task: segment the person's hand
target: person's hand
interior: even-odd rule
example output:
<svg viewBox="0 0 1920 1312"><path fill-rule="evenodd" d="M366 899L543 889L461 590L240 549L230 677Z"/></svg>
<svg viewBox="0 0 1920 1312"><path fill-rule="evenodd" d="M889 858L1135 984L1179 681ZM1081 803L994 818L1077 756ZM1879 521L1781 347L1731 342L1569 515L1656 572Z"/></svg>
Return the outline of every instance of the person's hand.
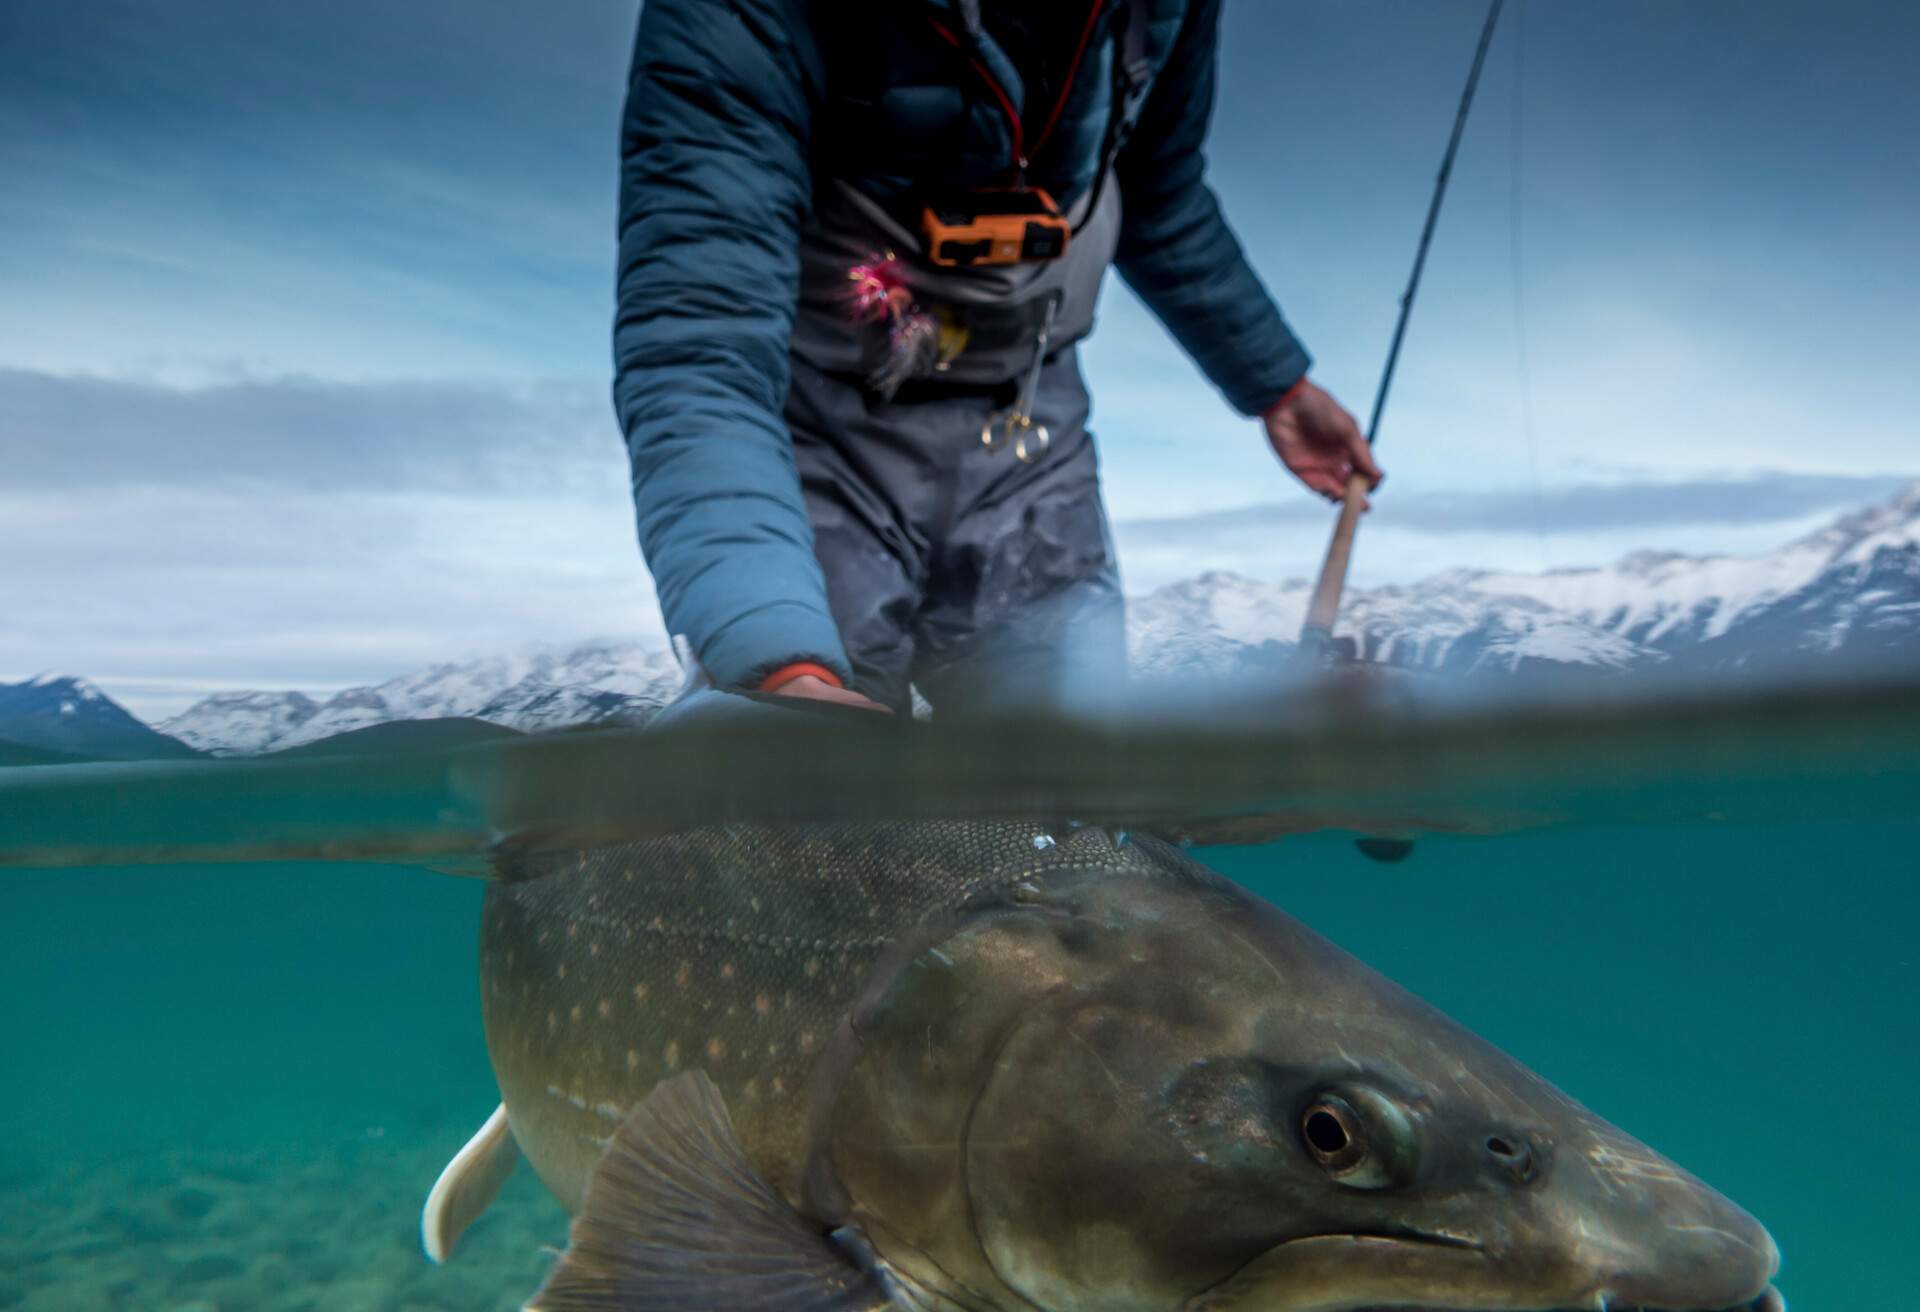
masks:
<svg viewBox="0 0 1920 1312"><path fill-rule="evenodd" d="M1366 439L1354 417L1332 395L1311 382L1304 380L1261 417L1271 445L1285 467L1311 490L1338 504L1344 497L1348 485L1356 471L1369 479L1369 489L1376 487L1384 476L1373 460Z"/></svg>
<svg viewBox="0 0 1920 1312"><path fill-rule="evenodd" d="M888 708L853 691L841 688L813 675L804 675L789 680L777 688L774 695L795 697L834 703L887 714L892 713Z"/></svg>

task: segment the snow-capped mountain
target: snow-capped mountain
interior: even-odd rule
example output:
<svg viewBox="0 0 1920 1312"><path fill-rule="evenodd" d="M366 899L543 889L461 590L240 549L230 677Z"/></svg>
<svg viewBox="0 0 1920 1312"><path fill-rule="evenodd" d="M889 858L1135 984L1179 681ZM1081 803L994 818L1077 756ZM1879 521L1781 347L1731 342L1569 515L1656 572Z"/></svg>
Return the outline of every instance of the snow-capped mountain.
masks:
<svg viewBox="0 0 1920 1312"><path fill-rule="evenodd" d="M98 759L147 759L195 756L189 745L151 729L90 682L70 676L43 675L16 684L0 684L0 741Z"/></svg>
<svg viewBox="0 0 1920 1312"><path fill-rule="evenodd" d="M1920 483L1889 502L1852 513L1775 551L1749 556L1699 556L1640 551L1609 566L1541 572L1452 571L1413 585L1349 591L1337 630L1370 660L1470 677L1514 677L1570 670L1630 671L1657 666L1723 670L1841 653L1920 658ZM665 646L598 641L577 647L439 665L319 701L297 692L222 693L205 699L152 732L83 680L41 679L0 688L0 739L85 755L250 754L311 743L346 731L402 720L466 716L525 731L643 718L675 695L683 678ZM1264 582L1212 571L1129 602L1129 647L1135 669L1148 676L1233 677L1271 672L1289 659L1310 592L1304 581ZM91 738L85 726L112 723Z"/></svg>
<svg viewBox="0 0 1920 1312"><path fill-rule="evenodd" d="M1609 566L1530 573L1456 570L1410 585L1348 592L1336 632L1353 638L1360 653L1370 659L1437 672L1468 675L1536 673L1569 667L1624 671L1658 665L1691 669L1737 668L1791 662L1840 652L1874 657L1911 650L1920 661L1920 483L1888 502L1856 511L1774 551L1750 556L1692 556L1668 552L1639 551ZM1135 600L1130 607L1130 647L1135 668L1161 674L1231 676L1260 670L1285 657L1303 620L1310 590L1305 582L1266 583L1211 572Z"/></svg>
<svg viewBox="0 0 1920 1312"><path fill-rule="evenodd" d="M298 746L349 731L394 721L451 717L476 718L531 732L580 723L640 718L669 700L683 680L677 663L666 649L635 643L592 643L566 651L537 651L437 665L375 685L344 690L319 703L301 693L255 692L215 694L160 725L163 731L216 755L241 755Z"/></svg>
<svg viewBox="0 0 1920 1312"><path fill-rule="evenodd" d="M1335 634L1352 638L1363 658L1417 669L1463 675L1530 673L1568 667L1619 670L1662 658L1654 652L1532 598L1421 584L1349 593ZM1210 572L1131 601L1129 608L1129 661L1137 672L1154 676L1234 678L1276 668L1289 659L1307 607L1311 587L1301 580L1269 584L1222 572Z"/></svg>
<svg viewBox="0 0 1920 1312"><path fill-rule="evenodd" d="M312 718L320 705L302 692L240 692L216 693L195 704L191 713L160 722L160 729L196 749L216 755L241 755L262 752Z"/></svg>
<svg viewBox="0 0 1920 1312"><path fill-rule="evenodd" d="M1920 483L1887 502L1844 515L1825 527L1772 552L1751 556L1690 556L1665 552L1637 552L1610 566L1530 574L1456 570L1420 586L1450 592L1530 598L1606 632L1692 664L1749 664L1755 657L1882 647L1912 640L1920 633Z"/></svg>

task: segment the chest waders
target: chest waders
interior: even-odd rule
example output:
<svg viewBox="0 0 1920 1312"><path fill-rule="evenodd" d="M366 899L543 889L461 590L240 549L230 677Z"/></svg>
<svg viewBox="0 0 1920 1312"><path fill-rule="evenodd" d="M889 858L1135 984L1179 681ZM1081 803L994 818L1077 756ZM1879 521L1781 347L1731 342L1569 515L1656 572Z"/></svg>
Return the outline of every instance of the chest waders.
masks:
<svg viewBox="0 0 1920 1312"><path fill-rule="evenodd" d="M786 420L831 607L862 693L902 711L916 686L939 711L1067 704L1111 692L1125 675L1124 618L1118 568L1102 501L1076 345L1092 331L1100 286L1119 239L1121 198L1109 175L1146 93L1143 4L1121 10L1112 114L1095 183L1067 213L1074 235L1059 260L959 269L937 267L922 257L920 236L850 185L835 181L818 189L814 215L802 235L800 283ZM882 258L902 269L915 306L937 318L946 346L916 374L888 390L873 387L886 348L885 333L849 321L848 270Z"/></svg>

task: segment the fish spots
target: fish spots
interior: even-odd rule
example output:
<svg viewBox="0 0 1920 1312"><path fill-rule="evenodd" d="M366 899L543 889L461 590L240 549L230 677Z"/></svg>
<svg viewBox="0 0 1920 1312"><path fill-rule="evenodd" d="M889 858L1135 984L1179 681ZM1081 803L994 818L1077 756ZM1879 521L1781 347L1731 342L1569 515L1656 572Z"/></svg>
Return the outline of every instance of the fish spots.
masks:
<svg viewBox="0 0 1920 1312"><path fill-rule="evenodd" d="M601 943L597 940L592 940L589 944L589 955L593 957L599 956L601 952Z"/></svg>
<svg viewBox="0 0 1920 1312"><path fill-rule="evenodd" d="M584 1005L575 1003L570 1009L569 1014L569 1018L572 1023L577 1024L583 1019L584 1013Z"/></svg>
<svg viewBox="0 0 1920 1312"><path fill-rule="evenodd" d="M804 1053L811 1053L817 1044L816 1036L812 1030L805 1030L799 1035L798 1042L800 1050Z"/></svg>
<svg viewBox="0 0 1920 1312"><path fill-rule="evenodd" d="M569 940L573 940L577 939L579 928L578 922L574 920L569 920L566 926L566 936Z"/></svg>
<svg viewBox="0 0 1920 1312"><path fill-rule="evenodd" d="M671 1040L666 1044L663 1054L663 1058L666 1066L669 1070L678 1069L680 1058L680 1048L677 1041Z"/></svg>
<svg viewBox="0 0 1920 1312"><path fill-rule="evenodd" d="M736 971L733 962L724 962L721 967L721 975L724 980L732 980L735 976Z"/></svg>
<svg viewBox="0 0 1920 1312"><path fill-rule="evenodd" d="M637 1049L629 1048L625 1055L625 1061L626 1069L630 1072L636 1071L640 1061L640 1055Z"/></svg>
<svg viewBox="0 0 1920 1312"><path fill-rule="evenodd" d="M557 968L557 978L564 981L568 975L568 965L564 962L560 962Z"/></svg>
<svg viewBox="0 0 1920 1312"><path fill-rule="evenodd" d="M601 998L596 1005L596 1012L601 1019L606 1019L610 1017L612 1010L611 1000L607 998Z"/></svg>
<svg viewBox="0 0 1920 1312"><path fill-rule="evenodd" d="M818 975L820 968L820 961L816 958L808 958L804 965L804 973L809 978L813 978Z"/></svg>
<svg viewBox="0 0 1920 1312"><path fill-rule="evenodd" d="M761 1018L767 1017L772 1012L772 1003L768 995L763 993L756 995L753 1004L753 1008L756 1015Z"/></svg>
<svg viewBox="0 0 1920 1312"><path fill-rule="evenodd" d="M676 986L684 988L689 985L691 978L691 968L689 963L682 962L677 969L674 977Z"/></svg>
<svg viewBox="0 0 1920 1312"><path fill-rule="evenodd" d="M749 1078L745 1083L742 1089L743 1097L750 1102L758 1099L760 1091L757 1080Z"/></svg>
<svg viewBox="0 0 1920 1312"><path fill-rule="evenodd" d="M720 1037L714 1036L708 1040L705 1046L705 1053L710 1061L717 1063L723 1060L727 1051L725 1043Z"/></svg>
<svg viewBox="0 0 1920 1312"><path fill-rule="evenodd" d="M776 1096L784 1094L785 1090L785 1086L782 1077L776 1076L771 1079L771 1092Z"/></svg>
<svg viewBox="0 0 1920 1312"><path fill-rule="evenodd" d="M633 882L636 877L636 871L631 867L627 867L622 872L622 878L624 882Z"/></svg>
<svg viewBox="0 0 1920 1312"><path fill-rule="evenodd" d="M644 1005L648 997L648 986L643 982L638 982L633 985L631 992L636 1004Z"/></svg>

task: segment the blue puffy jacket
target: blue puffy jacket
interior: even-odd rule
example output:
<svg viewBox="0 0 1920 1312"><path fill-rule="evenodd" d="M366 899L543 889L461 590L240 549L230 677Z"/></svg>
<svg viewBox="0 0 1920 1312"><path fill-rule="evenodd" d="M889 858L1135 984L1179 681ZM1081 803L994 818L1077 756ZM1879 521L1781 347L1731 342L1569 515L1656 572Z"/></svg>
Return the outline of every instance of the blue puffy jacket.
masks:
<svg viewBox="0 0 1920 1312"><path fill-rule="evenodd" d="M910 220L925 192L1009 183L1021 154L1030 157L1026 177L1068 205L1093 182L1114 92L1112 26L1124 0L1024 0L1025 17L999 24L990 1L940 0L644 0L623 124L614 399L630 450L640 538L670 632L684 635L717 685L744 688L790 660L815 660L848 675L847 662L827 602L782 415L797 291L799 235L818 185L841 177ZM1154 78L1138 123L1115 168L1124 214L1116 261L1119 272L1239 411L1257 414L1306 373L1308 360L1248 264L1205 182L1202 147L1214 95L1220 0L1150 0L1145 52ZM1028 42L1012 52L992 38L1019 25ZM1042 49L1031 25L1050 22L1059 38Z"/></svg>

